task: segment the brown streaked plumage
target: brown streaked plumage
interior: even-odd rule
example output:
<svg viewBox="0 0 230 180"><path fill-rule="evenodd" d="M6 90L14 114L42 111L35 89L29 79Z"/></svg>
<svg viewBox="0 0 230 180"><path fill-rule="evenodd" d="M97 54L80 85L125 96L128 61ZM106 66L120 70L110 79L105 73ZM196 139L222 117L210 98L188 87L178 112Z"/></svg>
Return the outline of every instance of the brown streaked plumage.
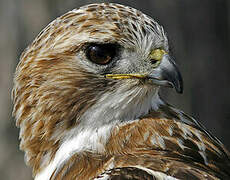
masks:
<svg viewBox="0 0 230 180"><path fill-rule="evenodd" d="M169 55L168 41L162 27L152 19L139 11L132 8L116 4L101 3L103 4L91 4L69 12L50 23L35 39L32 43L22 54L15 75L13 93L14 109L13 114L20 129L20 147L25 153L27 164L32 167L35 179L174 179L230 179L230 154L221 143L204 129L197 121L161 100L158 94L160 85L174 87L180 94L183 89L182 78L176 65Z"/></svg>

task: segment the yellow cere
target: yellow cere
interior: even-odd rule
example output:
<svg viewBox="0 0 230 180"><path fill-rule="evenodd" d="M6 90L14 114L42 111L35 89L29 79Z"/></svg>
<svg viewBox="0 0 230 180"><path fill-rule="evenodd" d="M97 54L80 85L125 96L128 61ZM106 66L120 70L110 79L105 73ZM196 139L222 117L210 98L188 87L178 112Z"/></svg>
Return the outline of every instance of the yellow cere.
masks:
<svg viewBox="0 0 230 180"><path fill-rule="evenodd" d="M163 55L167 54L167 52L161 49L155 49L153 50L152 50L150 54L150 58L154 60L161 61L163 57Z"/></svg>

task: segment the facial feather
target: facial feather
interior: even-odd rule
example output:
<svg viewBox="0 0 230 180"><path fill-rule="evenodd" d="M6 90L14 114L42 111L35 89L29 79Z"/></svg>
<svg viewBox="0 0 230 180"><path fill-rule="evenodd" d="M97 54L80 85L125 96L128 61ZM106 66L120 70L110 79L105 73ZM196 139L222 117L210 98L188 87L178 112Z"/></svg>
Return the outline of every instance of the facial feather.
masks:
<svg viewBox="0 0 230 180"><path fill-rule="evenodd" d="M192 169L185 163L186 170L202 177L210 177L202 173L202 168L218 170L222 167L219 162L227 157L227 153L222 144L206 132L200 124L182 112L168 105L161 100L158 93L159 85L147 82L150 79L112 79L106 78L106 74L130 74L152 72L154 59L149 58L152 50L157 49L164 53L168 53L168 40L162 27L148 16L135 9L117 4L102 3L89 5L71 11L53 21L41 32L22 54L15 73L14 86L12 93L14 105L13 115L16 119L16 123L20 128L20 148L25 151L26 162L32 167L37 179L72 177L95 177L110 167L125 166L124 159L128 159L129 165L140 170L146 170L145 163L149 158L139 159L138 153L148 152L149 156L155 153L156 157L151 167L156 167L147 171L157 177L164 177L171 178L164 173L180 173L173 167L174 163L179 166L189 159L194 159L193 168L197 162L199 171ZM118 48L117 53L112 62L104 65L100 65L90 61L86 54L86 49L91 44L114 44ZM171 68L176 68L172 61L167 61ZM216 157L216 162L209 161L209 157ZM169 151L162 160L159 156ZM184 152L186 155L181 163L180 159ZM168 158L178 161L171 163ZM76 169L83 173L76 173ZM163 68L168 68L166 63ZM80 164L86 167L76 166ZM183 84L181 78L179 83ZM95 164L90 161L92 158ZM164 71L160 69L158 73ZM159 173L159 168L163 173Z"/></svg>
<svg viewBox="0 0 230 180"><path fill-rule="evenodd" d="M53 158L57 150L66 138L76 134L74 127L81 129L90 125L96 129L105 123L110 123L117 120L121 121L133 119L148 112L152 105L152 100L157 99L156 93L157 89L141 88L136 80L121 83L115 80L105 79L102 74L97 74L98 70L87 64L83 51L85 43L94 42L100 43L111 42L117 42L125 48L134 49L138 43L139 53L148 52L142 48L150 49L152 42L151 33L155 33L154 38L158 39L157 44L167 46L167 41L162 28L154 21L145 15L134 9L114 4L94 4L70 11L52 22L38 35L32 43L22 54L15 74L13 94L14 104L14 109L13 113L16 118L17 125L21 127L20 131L21 147L26 153L27 163L33 167L35 174L40 171L41 167L45 167ZM141 36L136 33L135 29L139 31ZM130 25L134 30L130 31ZM119 112L120 106L123 111ZM100 107L107 110L102 111ZM122 18L127 16L131 18ZM94 121L91 117L95 117Z"/></svg>

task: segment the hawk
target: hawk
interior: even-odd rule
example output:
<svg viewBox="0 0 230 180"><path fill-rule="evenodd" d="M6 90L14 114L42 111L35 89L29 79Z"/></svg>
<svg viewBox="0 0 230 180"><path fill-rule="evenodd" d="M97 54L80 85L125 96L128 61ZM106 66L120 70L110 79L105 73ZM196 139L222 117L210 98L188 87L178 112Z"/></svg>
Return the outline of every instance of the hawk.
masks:
<svg viewBox="0 0 230 180"><path fill-rule="evenodd" d="M102 4L90 4L66 13L52 22L42 31L22 54L16 70L12 94L14 105L13 114L20 129L20 147L25 153L25 161L33 170L33 174L36 180L55 179L98 179L156 179L160 180L191 179L230 179L230 156L223 144L208 132L196 120L165 102L159 97L159 88L163 86L175 88L178 93L182 93L183 89L182 77L170 54L167 37L162 27L154 20L136 9L118 4L100 3Z"/></svg>

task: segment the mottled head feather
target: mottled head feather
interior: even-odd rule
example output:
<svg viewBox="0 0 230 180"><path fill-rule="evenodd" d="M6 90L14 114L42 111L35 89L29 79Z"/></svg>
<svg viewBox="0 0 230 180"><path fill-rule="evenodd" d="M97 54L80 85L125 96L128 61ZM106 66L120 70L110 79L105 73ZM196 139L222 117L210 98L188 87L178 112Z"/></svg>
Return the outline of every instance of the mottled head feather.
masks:
<svg viewBox="0 0 230 180"><path fill-rule="evenodd" d="M16 123L20 128L20 148L25 151L26 162L32 167L37 180L47 178L87 179L104 175L115 175L120 172L120 178L125 173L132 177L168 178L168 175L178 178L187 177L194 180L194 177L216 179L215 177L227 177L230 164L229 153L220 142L205 131L203 127L192 118L163 102L158 95L158 87L137 79L118 80L105 78L105 73L123 74L148 72L153 69L149 57L151 50L159 48L168 53L168 41L163 29L158 23L138 10L117 4L102 3L88 5L71 11L53 21L41 32L22 54L16 70L12 94L14 105L13 115L16 119ZM120 52L115 58L116 62L102 67L89 61L86 56L85 50L88 43L113 43L119 46ZM138 172L141 176L134 176Z"/></svg>
<svg viewBox="0 0 230 180"><path fill-rule="evenodd" d="M111 4L104 3L100 4L92 4L71 11L58 18L49 24L35 39L29 47L25 49L20 58L20 62L17 67L14 80L13 96L14 104L14 109L13 113L16 118L17 124L20 128L21 149L26 152L26 159L28 164L33 167L35 173L39 171L41 167L44 167L51 161L64 138L66 131L79 124L79 119L90 107L96 103L100 96L114 89L119 86L118 82L106 79L93 72L81 62L78 60L84 58L82 50L85 43L95 42L100 43L117 43L124 47L138 52L143 56L147 56L150 49L160 46L167 48L167 39L162 27L146 15L135 9L117 4Z"/></svg>

